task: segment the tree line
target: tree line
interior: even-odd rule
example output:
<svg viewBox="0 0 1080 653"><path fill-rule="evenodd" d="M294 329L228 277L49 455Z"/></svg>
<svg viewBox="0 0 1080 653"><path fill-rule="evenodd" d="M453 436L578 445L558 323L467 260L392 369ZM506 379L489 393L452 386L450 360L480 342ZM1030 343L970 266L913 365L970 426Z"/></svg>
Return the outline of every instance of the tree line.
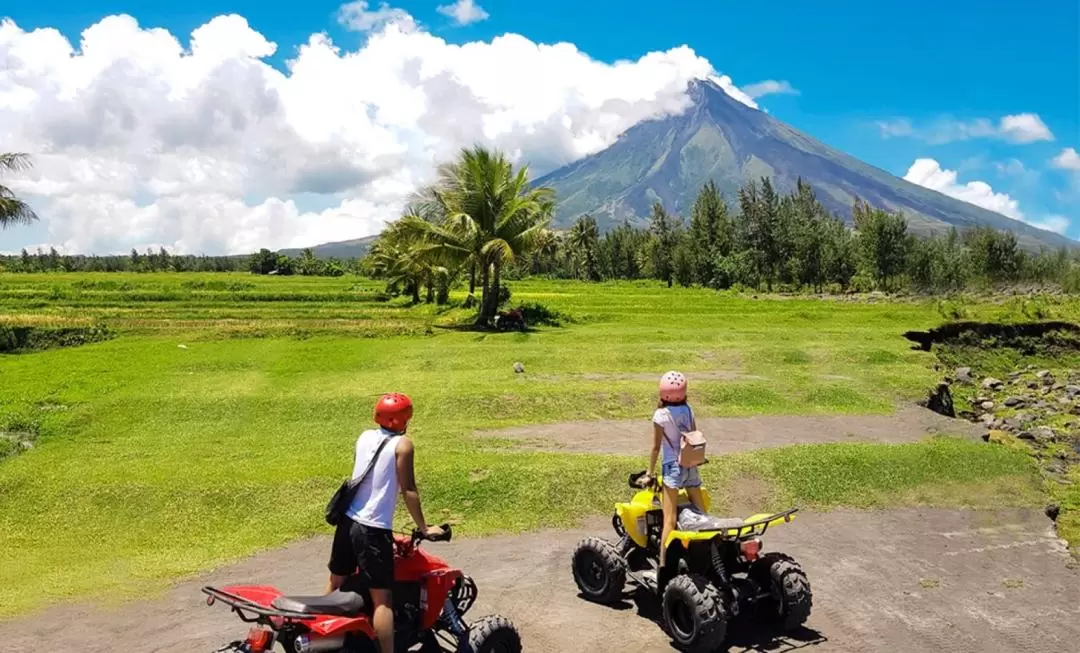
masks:
<svg viewBox="0 0 1080 653"><path fill-rule="evenodd" d="M978 285L1025 282L1060 284L1068 289L1080 289L1078 260L1064 248L1032 254L1021 249L1013 233L984 227L921 238L911 233L902 214L875 208L860 199L854 202L852 228L823 208L809 185L799 180L794 190L786 195L777 193L768 177L746 183L737 193L737 210L730 210L713 182L706 183L693 203L688 222L668 213L660 202L654 203L648 226L636 227L624 222L601 236L596 220L588 215L579 218L566 233L545 232L535 250L519 260L511 272L513 277L542 276L598 281L612 279L657 279L671 285L794 291L841 292L856 290L950 292Z"/></svg>

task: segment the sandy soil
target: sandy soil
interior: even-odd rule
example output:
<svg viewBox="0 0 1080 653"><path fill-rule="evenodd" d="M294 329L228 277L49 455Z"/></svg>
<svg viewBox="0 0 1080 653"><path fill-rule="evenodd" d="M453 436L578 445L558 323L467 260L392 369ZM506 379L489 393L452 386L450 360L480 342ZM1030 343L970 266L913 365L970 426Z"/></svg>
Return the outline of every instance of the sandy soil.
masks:
<svg viewBox="0 0 1080 653"><path fill-rule="evenodd" d="M805 630L785 639L751 631L732 635L731 651L789 651L804 647L824 653L891 651L918 652L1071 651L1080 637L1080 574L1044 516L1033 510L981 511L908 509L870 512L840 511L804 515L793 523L769 531L766 548L785 551L804 564L814 591L814 610ZM656 602L640 594L616 609L590 604L578 598L568 564L577 539L590 534L610 534L610 525L597 520L583 528L425 545L473 575L479 586L479 599L469 617L498 612L513 619L523 633L526 652L644 653L670 649L669 641L655 622ZM131 651L170 653L208 652L246 632L246 627L222 606L206 607L199 589L204 583L251 582L275 584L295 593L320 591L329 541L319 537L258 556L179 585L160 598L109 610L87 605L52 608L33 616L0 623L0 639L8 651L111 653Z"/></svg>
<svg viewBox="0 0 1080 653"><path fill-rule="evenodd" d="M979 426L963 420L947 418L920 407L902 407L891 415L821 416L759 416L740 418L712 418L700 420L699 426L707 435L709 452L719 454L804 443L822 443L852 441L894 443L918 441L934 433L945 433L977 438L984 432ZM566 452L621 454L629 455L646 454L652 440L649 420L601 421L533 425L506 429L475 432L476 437L510 439L521 449Z"/></svg>

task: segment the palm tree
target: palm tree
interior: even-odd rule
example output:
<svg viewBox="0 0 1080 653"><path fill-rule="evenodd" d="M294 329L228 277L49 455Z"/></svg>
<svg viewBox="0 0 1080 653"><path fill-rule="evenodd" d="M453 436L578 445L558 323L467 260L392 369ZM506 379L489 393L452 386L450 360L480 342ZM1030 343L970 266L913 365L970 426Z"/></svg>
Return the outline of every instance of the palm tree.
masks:
<svg viewBox="0 0 1080 653"><path fill-rule="evenodd" d="M17 198L13 192L7 186L0 185L0 229L4 229L11 225L24 224L30 224L39 218L27 203ZM0 153L0 173L7 172L16 172L31 168L32 163L28 155L20 153Z"/></svg>
<svg viewBox="0 0 1080 653"><path fill-rule="evenodd" d="M431 244L429 251L451 258L480 271L482 294L481 309L477 319L477 324L487 324L497 311L501 272L504 266L532 249L547 227L553 208L554 191L547 187L532 188L529 183L527 165L516 170L504 154L477 146L472 149L462 149L456 161L439 166L437 182L428 189L424 203L429 211L441 216L441 220L428 226Z"/></svg>

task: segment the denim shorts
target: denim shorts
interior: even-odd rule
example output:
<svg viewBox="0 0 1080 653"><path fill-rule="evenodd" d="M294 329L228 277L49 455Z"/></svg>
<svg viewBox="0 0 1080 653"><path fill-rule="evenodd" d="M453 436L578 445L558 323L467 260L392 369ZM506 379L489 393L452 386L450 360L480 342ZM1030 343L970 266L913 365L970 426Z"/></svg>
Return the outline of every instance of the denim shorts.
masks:
<svg viewBox="0 0 1080 653"><path fill-rule="evenodd" d="M667 487L677 489L701 487L702 483L698 468L684 468L680 467L677 461L667 462L662 464L662 475L663 485Z"/></svg>

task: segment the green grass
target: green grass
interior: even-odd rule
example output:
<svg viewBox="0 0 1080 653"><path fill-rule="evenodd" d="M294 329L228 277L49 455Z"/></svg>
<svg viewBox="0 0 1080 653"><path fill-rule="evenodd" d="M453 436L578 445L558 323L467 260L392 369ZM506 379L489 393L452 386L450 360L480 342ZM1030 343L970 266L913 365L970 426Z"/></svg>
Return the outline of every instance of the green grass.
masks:
<svg viewBox="0 0 1080 653"><path fill-rule="evenodd" d="M17 614L55 602L111 594L128 598L159 590L167 581L309 534L328 532L320 518L326 499L350 467L354 437L368 425L374 396L389 389L410 393L418 406L411 431L418 443L417 466L425 507L431 519L454 518L464 536L570 524L582 515L606 510L626 493L625 474L644 466L646 437L640 458L502 451L468 437L472 430L540 422L648 416L654 405L654 376L675 367L689 374L692 399L701 415L874 413L920 396L936 381L932 354L912 350L900 333L941 323L934 302L867 303L790 299L763 300L642 283L510 282L515 302L536 302L574 317L575 325L525 334L484 334L438 328L467 318L465 310L378 301L379 285L357 279L262 278L245 275L93 275L0 275L0 323L56 325L105 323L118 333L114 340L73 348L0 356L0 431L33 425L34 448L0 461L0 616ZM737 505L738 479L757 476L774 488L767 502L819 506L1031 504L1039 500L1035 472L1022 452L938 438L922 444L802 446L720 458L705 476L723 505ZM968 310L993 314L1002 307L989 305ZM514 361L524 362L527 374L513 374Z"/></svg>

